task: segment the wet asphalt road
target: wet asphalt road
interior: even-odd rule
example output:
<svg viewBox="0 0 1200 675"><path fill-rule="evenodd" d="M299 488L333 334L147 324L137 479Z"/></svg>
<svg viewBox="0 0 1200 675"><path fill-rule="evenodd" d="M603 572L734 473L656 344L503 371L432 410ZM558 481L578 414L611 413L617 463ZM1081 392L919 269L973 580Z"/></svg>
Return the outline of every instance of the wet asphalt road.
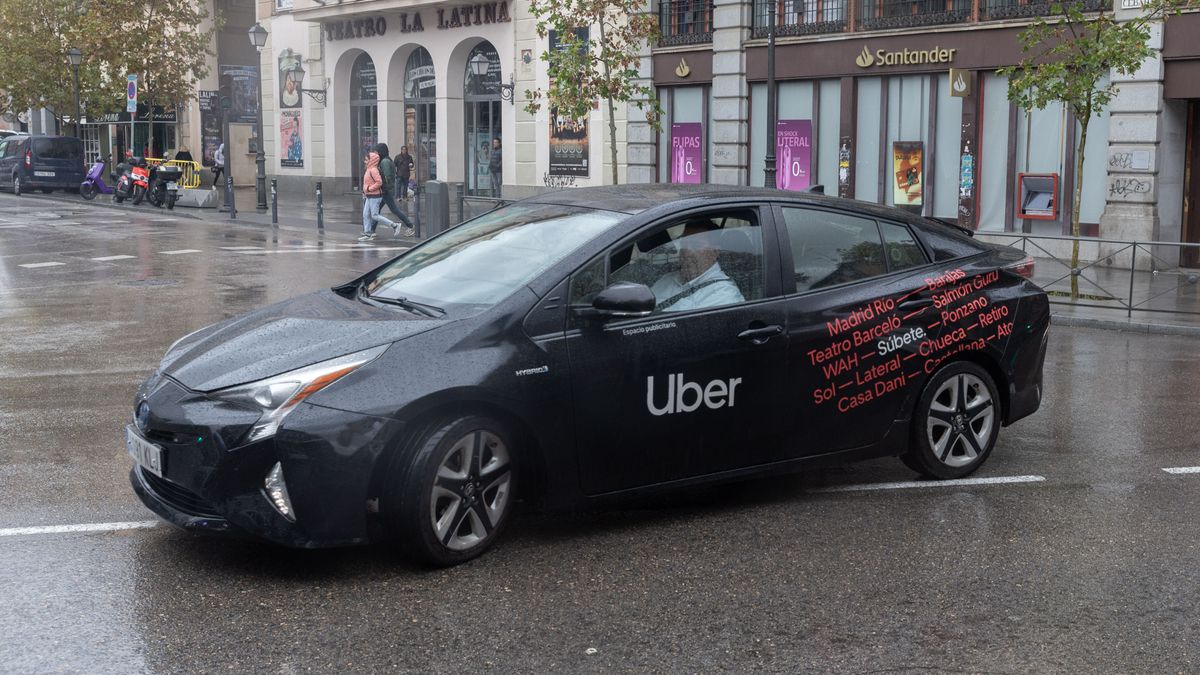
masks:
<svg viewBox="0 0 1200 675"><path fill-rule="evenodd" d="M824 489L913 479L899 461L883 460L649 502L597 513L521 516L498 546L481 559L449 571L416 569L385 549L293 551L262 545L194 537L165 526L109 532L0 535L0 672L494 672L931 671L1008 672L1183 672L1200 670L1199 474L1168 475L1162 468L1200 465L1200 340L1054 327L1046 369L1046 401L1040 413L1005 430L981 477L1043 476L1035 483L840 492ZM129 464L121 436L134 389L174 339L215 320L346 279L396 253L388 239L371 248L309 234L204 223L149 210L136 214L0 195L0 528L153 520L127 487Z"/></svg>

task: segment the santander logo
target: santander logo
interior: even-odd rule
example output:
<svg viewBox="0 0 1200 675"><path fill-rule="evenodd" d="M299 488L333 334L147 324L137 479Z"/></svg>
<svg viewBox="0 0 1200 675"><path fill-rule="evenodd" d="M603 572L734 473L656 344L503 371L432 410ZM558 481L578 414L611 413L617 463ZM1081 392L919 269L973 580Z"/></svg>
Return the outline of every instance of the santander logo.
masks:
<svg viewBox="0 0 1200 675"><path fill-rule="evenodd" d="M657 416L693 412L702 405L713 410L728 406L734 407L736 387L742 382L742 378L732 378L727 380L715 379L702 386L697 383L686 381L682 373L668 375L664 403L661 407L656 405L654 376L647 377L646 403L650 414Z"/></svg>

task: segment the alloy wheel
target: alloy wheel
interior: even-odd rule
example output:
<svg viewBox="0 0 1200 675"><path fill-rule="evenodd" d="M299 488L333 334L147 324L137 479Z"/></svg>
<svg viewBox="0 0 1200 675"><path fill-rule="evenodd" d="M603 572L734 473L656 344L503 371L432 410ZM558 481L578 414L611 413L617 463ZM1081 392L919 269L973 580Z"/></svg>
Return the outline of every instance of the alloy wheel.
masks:
<svg viewBox="0 0 1200 675"><path fill-rule="evenodd" d="M931 401L926 427L929 445L937 459L949 467L962 467L975 461L988 447L996 417L996 406L987 384L981 379L970 373L960 373L943 382Z"/></svg>
<svg viewBox="0 0 1200 675"><path fill-rule="evenodd" d="M512 485L512 468L508 449L498 436L486 430L478 430L462 436L449 450L438 467L430 495L430 517L434 535L447 549L461 551L477 546L491 537L505 515Z"/></svg>

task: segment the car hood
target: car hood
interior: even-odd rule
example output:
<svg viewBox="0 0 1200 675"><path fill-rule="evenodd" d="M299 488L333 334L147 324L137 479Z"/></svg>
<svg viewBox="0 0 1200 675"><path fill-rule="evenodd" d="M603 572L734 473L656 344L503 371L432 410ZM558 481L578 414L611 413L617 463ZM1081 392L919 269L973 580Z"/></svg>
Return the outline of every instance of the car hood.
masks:
<svg viewBox="0 0 1200 675"><path fill-rule="evenodd" d="M211 391L258 380L319 362L421 333L446 324L447 320L422 317L397 308L379 308L326 290L288 300L202 329L182 339L169 350L160 366L160 372L173 378L191 390Z"/></svg>

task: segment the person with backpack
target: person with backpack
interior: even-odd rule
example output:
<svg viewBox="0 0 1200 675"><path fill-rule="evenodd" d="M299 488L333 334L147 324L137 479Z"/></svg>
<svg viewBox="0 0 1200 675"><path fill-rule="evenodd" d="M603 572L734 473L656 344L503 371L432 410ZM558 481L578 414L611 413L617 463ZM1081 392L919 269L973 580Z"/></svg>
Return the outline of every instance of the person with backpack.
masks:
<svg viewBox="0 0 1200 675"><path fill-rule="evenodd" d="M414 229L410 220L398 207L395 200L395 192L396 170L395 165L389 154L389 149L386 143L378 143L373 150L380 156L379 171L383 182L382 205L387 206L405 226L404 236L413 236ZM393 228L394 235L399 235L399 225L387 219L383 220Z"/></svg>

